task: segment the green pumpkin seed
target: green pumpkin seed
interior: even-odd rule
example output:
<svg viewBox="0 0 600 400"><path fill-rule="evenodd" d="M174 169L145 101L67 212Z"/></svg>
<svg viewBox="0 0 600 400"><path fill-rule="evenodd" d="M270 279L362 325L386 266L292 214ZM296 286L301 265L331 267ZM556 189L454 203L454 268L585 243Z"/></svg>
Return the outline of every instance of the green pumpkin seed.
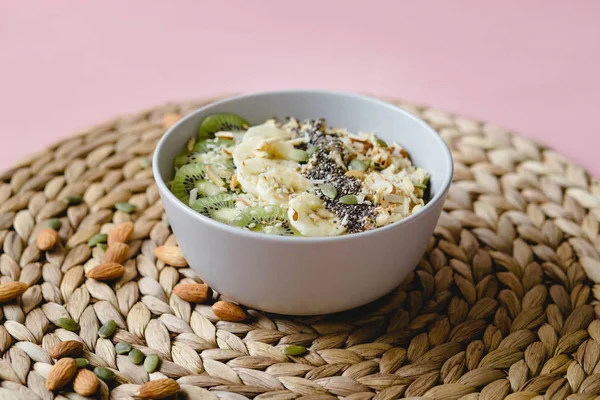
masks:
<svg viewBox="0 0 600 400"><path fill-rule="evenodd" d="M115 332L116 328L116 322L113 320L109 320L99 329L98 333L101 338L105 338L109 337Z"/></svg>
<svg viewBox="0 0 600 400"><path fill-rule="evenodd" d="M290 345L285 348L284 351L285 354L291 356L298 356L304 354L307 350L307 348L303 346L295 345Z"/></svg>
<svg viewBox="0 0 600 400"><path fill-rule="evenodd" d="M290 157L292 160L300 162L304 162L308 161L309 157L309 156L308 152L300 149L295 149L291 152Z"/></svg>
<svg viewBox="0 0 600 400"><path fill-rule="evenodd" d="M147 372L150 373L154 372L158 368L160 361L160 359L157 354L152 353L147 356L144 362L144 367Z"/></svg>
<svg viewBox="0 0 600 400"><path fill-rule="evenodd" d="M339 203L349 205L354 205L358 204L358 200L356 196L354 195L344 195L346 196L342 196L338 201Z"/></svg>
<svg viewBox="0 0 600 400"><path fill-rule="evenodd" d="M124 342L120 342L115 345L115 349L117 354L128 354L132 349L132 345L128 343Z"/></svg>
<svg viewBox="0 0 600 400"><path fill-rule="evenodd" d="M388 144L383 140L379 138L376 138L376 140L377 144L378 144L382 147L388 147Z"/></svg>
<svg viewBox="0 0 600 400"><path fill-rule="evenodd" d="M59 230L62 224L61 220L57 218L53 218L47 221L47 227L48 227L57 231Z"/></svg>
<svg viewBox="0 0 600 400"><path fill-rule="evenodd" d="M151 166L151 160L148 158L142 158L140 161L140 167L143 169L145 169Z"/></svg>
<svg viewBox="0 0 600 400"><path fill-rule="evenodd" d="M85 368L89 363L87 359L83 358L76 358L75 361L78 369L79 368Z"/></svg>
<svg viewBox="0 0 600 400"><path fill-rule="evenodd" d="M355 159L350 162L349 167L350 170L366 171L367 169L367 165L362 161L358 159Z"/></svg>
<svg viewBox="0 0 600 400"><path fill-rule="evenodd" d="M70 206L79 204L83 200L82 196L68 196L63 200Z"/></svg>
<svg viewBox="0 0 600 400"><path fill-rule="evenodd" d="M108 247L109 246L105 243L101 243L96 246L100 248L104 251L106 251Z"/></svg>
<svg viewBox="0 0 600 400"><path fill-rule="evenodd" d="M131 213L135 211L136 209L135 205L125 202L118 202L115 204L115 208L119 211L127 213Z"/></svg>
<svg viewBox="0 0 600 400"><path fill-rule="evenodd" d="M413 186L416 188L422 189L426 189L427 185L420 183L413 183Z"/></svg>
<svg viewBox="0 0 600 400"><path fill-rule="evenodd" d="M105 243L107 240L108 235L106 234L100 233L93 236L93 237L88 240L88 245L89 247L93 247L101 243Z"/></svg>
<svg viewBox="0 0 600 400"><path fill-rule="evenodd" d="M104 381L109 381L113 380L115 376L114 372L106 368L102 367L96 367L95 369L94 367L94 372L98 378L102 379Z"/></svg>
<svg viewBox="0 0 600 400"><path fill-rule="evenodd" d="M71 331L76 331L80 329L80 328L79 324L72 319L68 317L62 317L57 319L56 324L57 325L62 328Z"/></svg>
<svg viewBox="0 0 600 400"><path fill-rule="evenodd" d="M141 363L144 359L145 356L144 355L141 350L137 349L134 349L129 352L129 357L132 362L137 365Z"/></svg>
<svg viewBox="0 0 600 400"><path fill-rule="evenodd" d="M336 188L333 184L329 183L326 183L319 186L319 187L322 193L327 197L331 199L335 199L335 196L336 198L338 192Z"/></svg>
<svg viewBox="0 0 600 400"><path fill-rule="evenodd" d="M310 156L317 152L318 148L317 146L309 146L307 149L307 154Z"/></svg>

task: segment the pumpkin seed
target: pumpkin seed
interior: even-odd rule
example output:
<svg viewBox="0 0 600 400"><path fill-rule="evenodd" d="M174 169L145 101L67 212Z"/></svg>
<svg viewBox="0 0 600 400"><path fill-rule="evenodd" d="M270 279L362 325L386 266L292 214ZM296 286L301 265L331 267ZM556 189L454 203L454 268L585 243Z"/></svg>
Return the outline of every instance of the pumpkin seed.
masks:
<svg viewBox="0 0 600 400"><path fill-rule="evenodd" d="M115 376L114 372L104 367L94 367L94 372L98 378L102 379L104 381L109 381L113 380Z"/></svg>
<svg viewBox="0 0 600 400"><path fill-rule="evenodd" d="M317 146L309 146L307 149L307 154L310 156L317 152L318 148Z"/></svg>
<svg viewBox="0 0 600 400"><path fill-rule="evenodd" d="M61 220L57 218L53 218L47 221L47 227L48 227L57 231L59 230L62 224Z"/></svg>
<svg viewBox="0 0 600 400"><path fill-rule="evenodd" d="M366 171L367 169L367 165L362 161L358 159L355 159L350 162L349 167L350 170Z"/></svg>
<svg viewBox="0 0 600 400"><path fill-rule="evenodd" d="M358 200L356 196L354 195L344 195L346 196L342 196L338 201L339 203L349 205L354 205L358 204Z"/></svg>
<svg viewBox="0 0 600 400"><path fill-rule="evenodd" d="M129 357L132 362L137 365L141 363L144 359L144 355L141 350L137 349L134 349L129 352Z"/></svg>
<svg viewBox="0 0 600 400"><path fill-rule="evenodd" d="M145 169L151 166L151 160L148 158L142 158L140 161L140 167L143 169Z"/></svg>
<svg viewBox="0 0 600 400"><path fill-rule="evenodd" d="M125 202L118 202L115 204L115 208L119 211L127 213L131 213L135 211L136 209L136 207L132 204Z"/></svg>
<svg viewBox="0 0 600 400"><path fill-rule="evenodd" d="M376 138L376 140L377 144L378 144L382 147L388 147L388 144L383 140L379 138Z"/></svg>
<svg viewBox="0 0 600 400"><path fill-rule="evenodd" d="M333 184L329 183L326 183L319 186L319 187L322 193L327 197L334 200L338 193L336 188Z"/></svg>
<svg viewBox="0 0 600 400"><path fill-rule="evenodd" d="M290 345L285 348L284 351L285 354L291 356L298 356L305 353L307 350L307 348L303 346L295 345Z"/></svg>
<svg viewBox="0 0 600 400"><path fill-rule="evenodd" d="M128 354L132 349L132 345L128 343L124 342L120 342L115 345L115 349L117 354Z"/></svg>
<svg viewBox="0 0 600 400"><path fill-rule="evenodd" d="M100 248L104 251L106 251L108 247L109 246L105 243L101 243L96 246Z"/></svg>
<svg viewBox="0 0 600 400"><path fill-rule="evenodd" d="M57 325L62 328L71 331L76 331L80 329L80 328L79 324L72 319L68 317L62 317L57 319L56 324Z"/></svg>
<svg viewBox="0 0 600 400"><path fill-rule="evenodd" d="M66 196L64 200L69 206L74 205L80 204L83 198L81 197L83 196Z"/></svg>
<svg viewBox="0 0 600 400"><path fill-rule="evenodd" d="M85 368L89 363L87 359L83 358L77 358L75 359L77 367L78 368Z"/></svg>
<svg viewBox="0 0 600 400"><path fill-rule="evenodd" d="M144 367L147 372L150 373L154 372L158 367L159 365L160 359L157 354L153 353L147 356L144 362Z"/></svg>
<svg viewBox="0 0 600 400"><path fill-rule="evenodd" d="M107 240L108 235L106 234L101 233L95 235L91 238L89 239L88 244L89 247L93 247L101 243L105 243Z"/></svg>
<svg viewBox="0 0 600 400"><path fill-rule="evenodd" d="M413 183L413 186L416 188L422 189L426 189L427 186L425 184L419 183Z"/></svg>
<svg viewBox="0 0 600 400"><path fill-rule="evenodd" d="M295 149L291 152L290 157L291 159L300 162L304 162L308 161L309 157L309 156L308 152L300 149Z"/></svg>
<svg viewBox="0 0 600 400"><path fill-rule="evenodd" d="M113 319L109 320L99 329L98 333L101 338L105 338L109 337L115 332L116 328L116 323Z"/></svg>

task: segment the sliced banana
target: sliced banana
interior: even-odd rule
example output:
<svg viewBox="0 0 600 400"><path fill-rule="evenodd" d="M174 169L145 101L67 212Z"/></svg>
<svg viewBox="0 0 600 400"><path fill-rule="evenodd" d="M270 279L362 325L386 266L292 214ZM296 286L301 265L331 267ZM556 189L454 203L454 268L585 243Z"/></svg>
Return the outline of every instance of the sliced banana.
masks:
<svg viewBox="0 0 600 400"><path fill-rule="evenodd" d="M245 139L237 146L233 152L232 157L236 166L237 166L242 162L248 159L253 158L261 154L257 154L258 150L264 143L264 139L259 137L253 137L255 138Z"/></svg>
<svg viewBox="0 0 600 400"><path fill-rule="evenodd" d="M263 139L268 139L275 138L283 140L287 140L292 138L292 134L288 131L276 127L274 123L266 123L261 125L253 126L247 130L244 136L244 141L252 138L259 137Z"/></svg>
<svg viewBox="0 0 600 400"><path fill-rule="evenodd" d="M287 207L290 195L307 191L314 187L312 182L297 172L282 168L274 168L258 176L256 188L259 198L263 201L269 204L274 204ZM282 162L278 162L278 167L281 166Z"/></svg>
<svg viewBox="0 0 600 400"><path fill-rule="evenodd" d="M343 234L347 229L338 223L336 215L325 208L324 202L316 195L309 193L302 193L289 201L288 216L291 225L304 236L335 236Z"/></svg>

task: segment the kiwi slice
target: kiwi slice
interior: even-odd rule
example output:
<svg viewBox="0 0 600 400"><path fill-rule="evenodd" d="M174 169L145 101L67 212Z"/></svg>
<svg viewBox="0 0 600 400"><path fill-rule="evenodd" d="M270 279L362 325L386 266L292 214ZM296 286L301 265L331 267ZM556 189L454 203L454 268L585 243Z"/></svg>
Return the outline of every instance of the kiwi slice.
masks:
<svg viewBox="0 0 600 400"><path fill-rule="evenodd" d="M230 139L220 138L215 138L213 139L204 139L196 142L192 149L192 152L206 153L214 150L218 148L229 147L234 145L234 141Z"/></svg>
<svg viewBox="0 0 600 400"><path fill-rule="evenodd" d="M198 197L202 197L213 196L222 193L220 188L216 185L208 180L205 168L202 164L187 164L178 169L172 184L172 191L175 196L185 204L189 205L190 193L193 189L197 189L198 193Z"/></svg>
<svg viewBox="0 0 600 400"><path fill-rule="evenodd" d="M234 144L233 140L222 139L205 139L195 143L191 150L192 151L184 151L176 158L174 163L175 169L180 169L183 165L193 163L205 163L209 162L213 164L219 164L224 166L229 169L233 169L234 166L232 158L223 153L215 152L209 157L203 156L207 153L213 151L218 148L229 147Z"/></svg>
<svg viewBox="0 0 600 400"><path fill-rule="evenodd" d="M268 205L264 206L259 206L251 207L243 211L235 217L231 223L234 227L247 228L252 231L284 236L299 235L299 232L293 228L289 222L285 208L274 205Z"/></svg>
<svg viewBox="0 0 600 400"><path fill-rule="evenodd" d="M247 130L250 125L246 120L239 116L229 113L223 113L211 115L202 120L198 129L198 139L200 140L214 137L214 134L220 131L235 132L243 131Z"/></svg>
<svg viewBox="0 0 600 400"><path fill-rule="evenodd" d="M211 218L223 223L230 224L239 213L239 210L235 208L236 200L235 196L226 193L222 193L213 196L201 198L192 203L192 208L195 210Z"/></svg>

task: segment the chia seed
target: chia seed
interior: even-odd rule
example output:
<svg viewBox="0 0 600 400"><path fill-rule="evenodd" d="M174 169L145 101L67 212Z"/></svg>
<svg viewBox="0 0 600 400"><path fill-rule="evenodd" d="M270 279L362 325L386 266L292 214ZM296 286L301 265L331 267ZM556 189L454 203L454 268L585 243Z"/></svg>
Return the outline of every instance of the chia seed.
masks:
<svg viewBox="0 0 600 400"><path fill-rule="evenodd" d="M333 184L337 190L337 196L334 200L326 196L317 188L315 192L325 203L327 209L335 213L350 234L363 231L367 225L373 221L376 215L373 204L367 203L352 205L338 203L339 198L346 195L359 195L361 187L361 180L345 175L346 169L338 164L334 158L334 154L339 155L344 164L348 163L349 154L345 150L343 145L338 135L325 133L325 120L307 121L305 133L308 137L309 144L316 147L317 151L312 154L308 162L307 170L304 174L308 179L327 182Z"/></svg>

